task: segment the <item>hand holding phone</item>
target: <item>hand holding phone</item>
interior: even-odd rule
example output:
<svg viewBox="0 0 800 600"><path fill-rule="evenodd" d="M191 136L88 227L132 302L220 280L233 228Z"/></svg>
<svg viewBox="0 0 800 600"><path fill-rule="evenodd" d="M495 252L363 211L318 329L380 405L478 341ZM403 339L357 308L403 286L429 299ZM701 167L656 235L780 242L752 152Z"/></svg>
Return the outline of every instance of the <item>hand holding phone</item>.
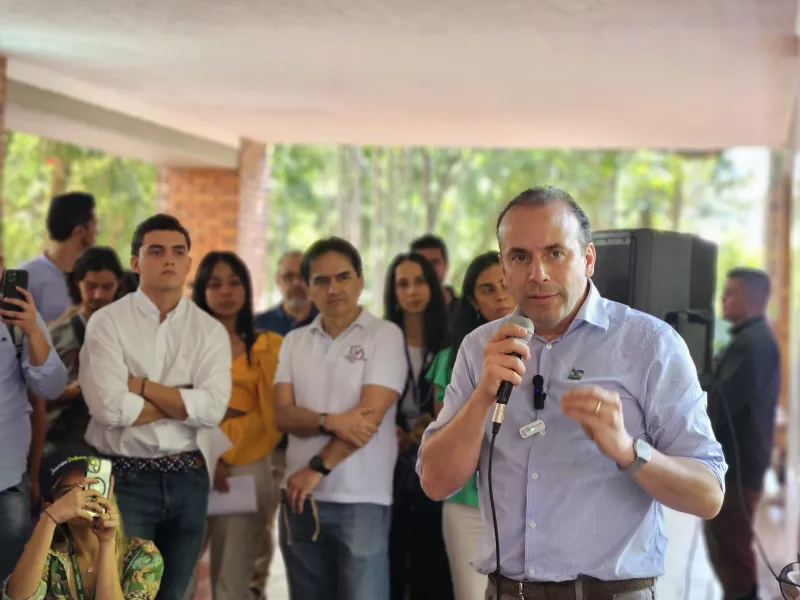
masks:
<svg viewBox="0 0 800 600"><path fill-rule="evenodd" d="M39 329L36 307L32 296L25 287L20 285L13 287L12 283L23 283L27 286L27 271L5 271L2 285L3 297L0 303L0 318L6 325L19 327L26 335L31 336ZM20 274L25 273L24 278Z"/></svg>
<svg viewBox="0 0 800 600"><path fill-rule="evenodd" d="M87 479L92 479L96 481L87 486L87 490L96 491L98 495L108 499L111 489L111 482L112 464L109 459L95 457L91 457L88 461L85 474ZM100 515L91 511L94 518Z"/></svg>
<svg viewBox="0 0 800 600"><path fill-rule="evenodd" d="M4 311L22 312L22 308L19 304L7 301L13 299L21 301L26 300L19 288L27 289L28 285L28 272L24 270L9 269L4 271L2 281L2 294L3 300L0 309Z"/></svg>

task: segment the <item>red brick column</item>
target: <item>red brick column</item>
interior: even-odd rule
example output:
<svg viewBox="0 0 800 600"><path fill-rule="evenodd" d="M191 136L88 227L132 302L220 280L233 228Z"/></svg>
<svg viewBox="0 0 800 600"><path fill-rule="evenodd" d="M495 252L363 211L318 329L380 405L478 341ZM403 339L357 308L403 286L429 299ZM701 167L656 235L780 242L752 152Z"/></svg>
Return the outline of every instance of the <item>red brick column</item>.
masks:
<svg viewBox="0 0 800 600"><path fill-rule="evenodd" d="M266 251L267 187L269 176L269 169L265 145L244 139L240 145L238 169L197 168L193 167L169 167L161 170L158 183L157 210L170 214L181 220L192 236L193 271L189 278L191 282L196 267L207 252L214 250L228 250L237 252L249 267L253 281L254 299L257 307L263 292L264 258Z"/></svg>
<svg viewBox="0 0 800 600"><path fill-rule="evenodd" d="M0 256L4 255L3 215L3 208L4 204L3 191L4 159L6 154L5 141L6 137L5 132L4 109L5 105L6 75L6 69L7 63L5 58L0 55Z"/></svg>
<svg viewBox="0 0 800 600"><path fill-rule="evenodd" d="M265 256L267 251L267 239L266 235L269 204L268 191L270 172L268 157L265 144L243 139L240 144L238 164L239 188L238 192L239 210L238 215L237 252L247 265L251 274L255 305L258 309L264 291Z"/></svg>

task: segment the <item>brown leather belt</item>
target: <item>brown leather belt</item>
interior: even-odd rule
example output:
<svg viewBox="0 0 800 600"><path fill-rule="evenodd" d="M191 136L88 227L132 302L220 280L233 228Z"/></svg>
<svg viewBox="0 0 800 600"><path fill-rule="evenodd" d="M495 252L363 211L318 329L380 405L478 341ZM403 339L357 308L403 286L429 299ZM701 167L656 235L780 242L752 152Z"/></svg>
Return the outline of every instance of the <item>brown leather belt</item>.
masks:
<svg viewBox="0 0 800 600"><path fill-rule="evenodd" d="M604 599L613 600L615 595L639 591L652 591L655 583L655 578L647 578L607 581L591 578L582 578L578 581L574 580L561 582L519 582L502 576L499 588L500 595L508 595L526 600L565 600ZM496 590L496 578L494 574L489 574L489 580ZM582 590L581 598L577 594L578 590ZM646 598L651 599L652 595L647 595Z"/></svg>

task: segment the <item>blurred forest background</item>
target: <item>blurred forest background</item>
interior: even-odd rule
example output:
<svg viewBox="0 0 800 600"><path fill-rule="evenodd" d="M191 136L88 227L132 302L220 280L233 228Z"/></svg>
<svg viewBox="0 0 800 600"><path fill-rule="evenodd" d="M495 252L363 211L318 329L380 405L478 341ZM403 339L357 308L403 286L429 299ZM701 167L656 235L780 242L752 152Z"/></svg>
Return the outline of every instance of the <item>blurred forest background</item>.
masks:
<svg viewBox="0 0 800 600"><path fill-rule="evenodd" d="M763 248L742 242L753 229L752 216L764 207L766 188L754 191L753 175L731 158L731 153L689 153L658 151L516 150L277 145L270 148L271 178L269 198L268 251L264 263L268 302L278 300L272 279L278 256L287 249L303 249L320 236L338 234L352 241L362 252L367 282L363 302L379 313L385 270L395 253L406 250L410 239L430 231L442 236L450 248L450 282L458 289L468 262L478 253L495 248L494 223L499 209L518 192L534 185L550 184L568 190L586 210L595 230L636 227L652 227L704 235L719 243L718 291L726 271L734 265L763 266ZM3 214L5 229L6 264L13 265L40 252L46 240L44 220L50 196L68 190L87 190L97 197L100 234L98 243L114 247L127 265L131 235L137 223L154 211L157 173L156 166L17 132L8 132ZM718 339L726 328L718 327Z"/></svg>

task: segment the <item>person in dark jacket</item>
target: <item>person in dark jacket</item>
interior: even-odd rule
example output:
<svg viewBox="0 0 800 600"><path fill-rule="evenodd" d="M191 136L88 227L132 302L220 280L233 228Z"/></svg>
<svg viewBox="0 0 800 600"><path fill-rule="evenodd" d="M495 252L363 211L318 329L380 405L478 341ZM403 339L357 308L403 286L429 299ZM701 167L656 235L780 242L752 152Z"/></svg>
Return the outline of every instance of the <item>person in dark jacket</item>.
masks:
<svg viewBox="0 0 800 600"><path fill-rule="evenodd" d="M434 418L434 402L432 386L425 376L435 355L448 345L448 316L442 289L433 266L421 253L398 254L389 267L385 284L384 317L400 327L404 334L407 376L404 390L398 402L397 415L398 458L394 478L394 499L390 537L390 566L391 600L453 600L452 583L442 530L442 503L430 500L422 489L415 467L421 436L427 426Z"/></svg>
<svg viewBox="0 0 800 600"><path fill-rule="evenodd" d="M780 391L780 354L778 344L765 316L770 293L770 281L767 274L758 270L738 268L729 272L722 297L723 318L732 324L730 342L717 357L712 383L709 392L708 411L714 432L723 450L729 469L726 475L726 494L720 513L705 524L706 540L712 565L723 587L725 600L749 600L758 598L756 560L752 546L753 540L752 525L756 509L761 496L764 476L771 462L776 408Z"/></svg>

